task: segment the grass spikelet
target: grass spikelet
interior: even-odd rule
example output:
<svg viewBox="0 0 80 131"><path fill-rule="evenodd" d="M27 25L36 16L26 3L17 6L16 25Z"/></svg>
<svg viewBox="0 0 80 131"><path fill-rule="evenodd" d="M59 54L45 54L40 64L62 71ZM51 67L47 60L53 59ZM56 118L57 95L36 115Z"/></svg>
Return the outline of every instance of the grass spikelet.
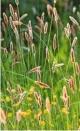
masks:
<svg viewBox="0 0 80 131"><path fill-rule="evenodd" d="M51 107L51 106L49 98L47 96L46 101L46 108L50 113Z"/></svg>
<svg viewBox="0 0 80 131"><path fill-rule="evenodd" d="M41 66L37 66L39 67L35 67L30 70L29 73L36 72L42 72L40 70Z"/></svg>
<svg viewBox="0 0 80 131"><path fill-rule="evenodd" d="M51 14L51 13L53 10L52 6L49 4L47 4L47 10L49 17Z"/></svg>
<svg viewBox="0 0 80 131"><path fill-rule="evenodd" d="M13 24L16 26L21 26L23 23L19 21L13 21Z"/></svg>
<svg viewBox="0 0 80 131"><path fill-rule="evenodd" d="M18 124L21 120L21 109L19 109L16 113L16 117Z"/></svg>
<svg viewBox="0 0 80 131"><path fill-rule="evenodd" d="M49 62L49 51L47 46L46 49L46 58Z"/></svg>
<svg viewBox="0 0 80 131"><path fill-rule="evenodd" d="M0 120L2 124L6 124L6 117L5 113L1 107L0 108Z"/></svg>
<svg viewBox="0 0 80 131"><path fill-rule="evenodd" d="M70 20L76 25L79 26L79 24L76 19L71 16L69 16Z"/></svg>
<svg viewBox="0 0 80 131"><path fill-rule="evenodd" d="M3 18L6 25L8 24L8 18L5 12L3 14Z"/></svg>
<svg viewBox="0 0 80 131"><path fill-rule="evenodd" d="M35 84L42 88L50 88L49 85L46 84L42 82L36 81L35 80Z"/></svg>
<svg viewBox="0 0 80 131"><path fill-rule="evenodd" d="M14 9L12 5L10 4L9 3L9 7L11 15L13 18L14 20L14 16L15 12L14 14Z"/></svg>
<svg viewBox="0 0 80 131"><path fill-rule="evenodd" d="M28 15L27 13L23 15L22 15L19 20L20 21L24 20Z"/></svg>
<svg viewBox="0 0 80 131"><path fill-rule="evenodd" d="M80 68L78 62L76 62L75 65L76 70L76 74L79 74L80 70Z"/></svg>
<svg viewBox="0 0 80 131"><path fill-rule="evenodd" d="M44 26L44 34L46 34L48 30L48 22L46 22Z"/></svg>
<svg viewBox="0 0 80 131"><path fill-rule="evenodd" d="M57 47L56 35L56 33L53 38L53 45L54 53Z"/></svg>
<svg viewBox="0 0 80 131"><path fill-rule="evenodd" d="M72 49L74 47L77 42L78 38L77 40L77 36L76 38L75 36L72 42Z"/></svg>
<svg viewBox="0 0 80 131"><path fill-rule="evenodd" d="M75 49L71 48L71 62L74 63L75 61L75 57L74 50Z"/></svg>
<svg viewBox="0 0 80 131"><path fill-rule="evenodd" d="M74 80L72 76L71 76L68 81L70 89L71 89L74 94Z"/></svg>

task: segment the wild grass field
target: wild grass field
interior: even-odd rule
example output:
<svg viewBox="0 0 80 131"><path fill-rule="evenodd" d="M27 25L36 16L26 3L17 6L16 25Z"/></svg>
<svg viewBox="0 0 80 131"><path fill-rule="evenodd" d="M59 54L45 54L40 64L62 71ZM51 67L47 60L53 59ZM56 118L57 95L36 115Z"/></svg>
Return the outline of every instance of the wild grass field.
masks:
<svg viewBox="0 0 80 131"><path fill-rule="evenodd" d="M1 83L0 102L1 106L0 109L0 113L1 129L4 130L63 130L80 130L80 8L73 7L73 8L68 7L71 11L62 10L62 16L60 16L60 11L61 9L56 6L58 1L54 0L52 5L46 2L46 8L39 16L35 16L36 24L33 24L32 21L28 19L29 15L27 12L21 16L19 6L19 0L14 0L14 5L9 4L8 15L6 12L2 12L1 25ZM15 9L14 7L15 4Z"/></svg>

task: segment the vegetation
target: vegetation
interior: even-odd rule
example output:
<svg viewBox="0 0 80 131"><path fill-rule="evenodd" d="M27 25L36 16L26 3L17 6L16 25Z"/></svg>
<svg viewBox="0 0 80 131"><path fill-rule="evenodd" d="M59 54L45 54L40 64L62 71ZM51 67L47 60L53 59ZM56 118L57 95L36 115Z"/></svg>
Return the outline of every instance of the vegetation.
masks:
<svg viewBox="0 0 80 131"><path fill-rule="evenodd" d="M1 105L0 109L0 113L1 129L4 130L39 130L76 130L80 128L80 11L74 7L73 9L73 13L67 12L63 12L63 16L60 16L59 11L60 9L56 7L58 1L54 0L53 6L47 3L46 6L45 12L42 12L40 16L35 17L36 20L27 20L29 16L29 12L22 15L20 14L19 5L19 0L15 0L16 7L9 3L9 11L8 16L4 11L2 14L2 29L1 36L2 34L1 43L1 92L0 101Z"/></svg>

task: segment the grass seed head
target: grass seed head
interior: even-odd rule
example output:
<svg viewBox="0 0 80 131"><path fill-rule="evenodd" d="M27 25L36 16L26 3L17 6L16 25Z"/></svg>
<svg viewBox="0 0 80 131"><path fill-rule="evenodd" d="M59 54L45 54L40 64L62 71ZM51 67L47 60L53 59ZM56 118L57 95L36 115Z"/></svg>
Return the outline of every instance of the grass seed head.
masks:
<svg viewBox="0 0 80 131"><path fill-rule="evenodd" d="M75 55L74 50L75 49L71 48L71 62L74 63L75 61Z"/></svg>
<svg viewBox="0 0 80 131"><path fill-rule="evenodd" d="M51 14L51 13L53 10L52 6L49 4L47 4L47 10L49 17Z"/></svg>
<svg viewBox="0 0 80 131"><path fill-rule="evenodd" d="M13 18L14 20L14 16L15 12L14 14L14 9L12 5L10 4L9 3L9 7L11 15Z"/></svg>
<svg viewBox="0 0 80 131"><path fill-rule="evenodd" d="M53 38L53 48L55 52L57 45L56 34L55 34Z"/></svg>
<svg viewBox="0 0 80 131"><path fill-rule="evenodd" d="M46 108L50 113L51 107L51 106L49 98L47 96L46 101Z"/></svg>
<svg viewBox="0 0 80 131"><path fill-rule="evenodd" d="M8 18L5 12L3 12L3 18L6 25L8 24Z"/></svg>
<svg viewBox="0 0 80 131"><path fill-rule="evenodd" d="M19 109L16 113L16 117L18 124L21 120L21 109Z"/></svg>
<svg viewBox="0 0 80 131"><path fill-rule="evenodd" d="M79 74L80 70L80 67L77 61L75 64L76 72L76 74Z"/></svg>
<svg viewBox="0 0 80 131"><path fill-rule="evenodd" d="M46 34L48 30L48 22L46 22L44 26L44 34Z"/></svg>
<svg viewBox="0 0 80 131"><path fill-rule="evenodd" d="M74 47L77 42L77 37L74 37L73 41L72 42L72 49Z"/></svg>
<svg viewBox="0 0 80 131"><path fill-rule="evenodd" d="M2 124L6 124L6 117L5 113L1 107L0 108L0 120Z"/></svg>

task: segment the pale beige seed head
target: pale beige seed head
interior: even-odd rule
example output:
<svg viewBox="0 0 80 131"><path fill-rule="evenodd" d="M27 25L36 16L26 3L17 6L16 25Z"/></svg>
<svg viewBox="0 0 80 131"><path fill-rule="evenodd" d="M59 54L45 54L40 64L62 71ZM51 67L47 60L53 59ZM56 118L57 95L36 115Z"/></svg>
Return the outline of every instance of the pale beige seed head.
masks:
<svg viewBox="0 0 80 131"><path fill-rule="evenodd" d="M14 9L12 5L10 3L9 6L10 12L12 17L14 18Z"/></svg>
<svg viewBox="0 0 80 131"><path fill-rule="evenodd" d="M28 30L30 38L33 39L33 34L32 29L31 20L29 20L28 26Z"/></svg>
<svg viewBox="0 0 80 131"><path fill-rule="evenodd" d="M18 15L16 11L14 15L14 20L17 21L18 21Z"/></svg>
<svg viewBox="0 0 80 131"><path fill-rule="evenodd" d="M75 49L71 48L71 62L74 63L75 61L75 55L74 50Z"/></svg>
<svg viewBox="0 0 80 131"><path fill-rule="evenodd" d="M41 16L41 20L43 21L44 24L44 19L45 13L43 12Z"/></svg>
<svg viewBox="0 0 80 131"><path fill-rule="evenodd" d="M48 22L46 22L44 26L44 34L46 34L48 29Z"/></svg>
<svg viewBox="0 0 80 131"><path fill-rule="evenodd" d="M74 47L77 42L77 37L74 37L72 44L72 47Z"/></svg>
<svg viewBox="0 0 80 131"><path fill-rule="evenodd" d="M17 122L20 122L21 120L21 109L20 109L16 112L16 116Z"/></svg>
<svg viewBox="0 0 80 131"><path fill-rule="evenodd" d="M49 4L47 4L47 10L49 17L53 9L51 5Z"/></svg>
<svg viewBox="0 0 80 131"><path fill-rule="evenodd" d="M27 12L26 14L22 15L19 20L21 21L27 17L28 16Z"/></svg>
<svg viewBox="0 0 80 131"><path fill-rule="evenodd" d="M49 62L49 50L47 46L46 49L46 58Z"/></svg>
<svg viewBox="0 0 80 131"><path fill-rule="evenodd" d="M46 101L46 108L50 113L51 107L51 106L49 98L47 96Z"/></svg>
<svg viewBox="0 0 80 131"><path fill-rule="evenodd" d="M12 54L13 50L13 42L11 40L10 45L10 51Z"/></svg>
<svg viewBox="0 0 80 131"><path fill-rule="evenodd" d="M1 107L0 108L0 120L2 124L6 124L6 117L5 113Z"/></svg>
<svg viewBox="0 0 80 131"><path fill-rule="evenodd" d="M53 38L53 46L54 52L56 50L57 46L57 42L56 33Z"/></svg>
<svg viewBox="0 0 80 131"><path fill-rule="evenodd" d="M59 17L57 11L57 10L54 6L53 8L53 12L56 24L58 21Z"/></svg>
<svg viewBox="0 0 80 131"><path fill-rule="evenodd" d="M76 62L75 65L76 70L76 74L79 74L80 70L80 67L78 62Z"/></svg>
<svg viewBox="0 0 80 131"><path fill-rule="evenodd" d="M2 29L5 30L6 30L6 26L4 22L2 22Z"/></svg>
<svg viewBox="0 0 80 131"><path fill-rule="evenodd" d="M3 18L6 25L8 24L8 18L5 12L3 12Z"/></svg>
<svg viewBox="0 0 80 131"><path fill-rule="evenodd" d="M16 26L21 26L23 23L19 21L13 21L13 24Z"/></svg>
<svg viewBox="0 0 80 131"><path fill-rule="evenodd" d="M69 16L70 20L76 25L79 26L79 24L76 19L71 16Z"/></svg>

